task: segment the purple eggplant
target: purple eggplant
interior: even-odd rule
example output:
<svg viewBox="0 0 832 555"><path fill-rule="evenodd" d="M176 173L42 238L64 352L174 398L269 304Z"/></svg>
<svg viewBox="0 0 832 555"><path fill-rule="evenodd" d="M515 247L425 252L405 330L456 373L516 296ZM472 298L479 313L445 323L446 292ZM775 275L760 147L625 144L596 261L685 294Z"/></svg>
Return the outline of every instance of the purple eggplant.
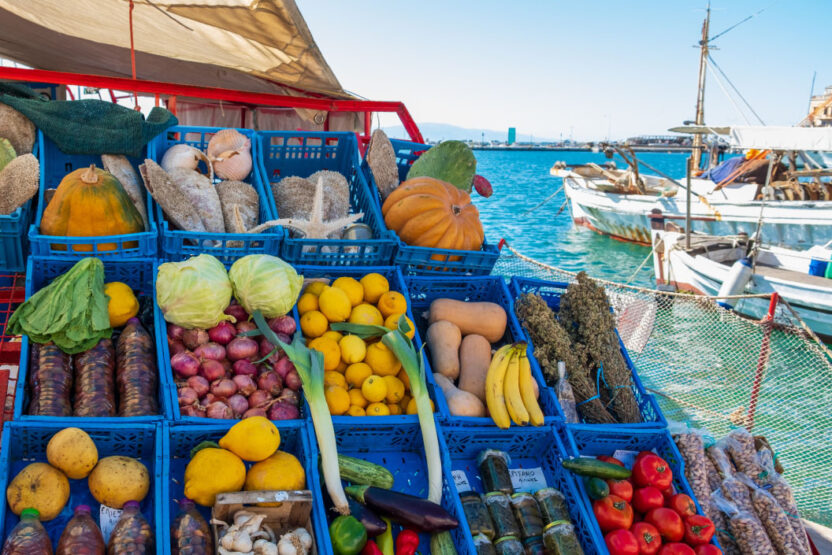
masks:
<svg viewBox="0 0 832 555"><path fill-rule="evenodd" d="M368 536L373 537L383 534L387 528L386 523L367 507L359 503L351 498L347 499L351 515L364 525Z"/></svg>
<svg viewBox="0 0 832 555"><path fill-rule="evenodd" d="M434 533L455 529L459 524L458 520L439 505L418 497L372 486L350 486L344 489L348 495L377 513L387 517L407 528L413 529L419 532Z"/></svg>

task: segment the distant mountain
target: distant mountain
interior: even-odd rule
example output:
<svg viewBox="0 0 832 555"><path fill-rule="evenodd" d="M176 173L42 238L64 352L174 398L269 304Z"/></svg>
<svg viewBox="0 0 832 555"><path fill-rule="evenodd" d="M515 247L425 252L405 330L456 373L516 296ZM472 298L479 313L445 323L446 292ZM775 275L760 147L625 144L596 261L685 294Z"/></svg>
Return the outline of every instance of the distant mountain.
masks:
<svg viewBox="0 0 832 555"><path fill-rule="evenodd" d="M507 141L508 130L499 131L486 129L470 129L442 123L418 123L419 128L424 138L430 141L455 140L466 140L479 141L483 139L483 134L485 141ZM408 136L402 125L382 128L389 137L396 138L407 138ZM530 136L521 132L517 136L517 141L522 142L529 141ZM536 136L532 138L536 142L545 141L551 141L552 139Z"/></svg>

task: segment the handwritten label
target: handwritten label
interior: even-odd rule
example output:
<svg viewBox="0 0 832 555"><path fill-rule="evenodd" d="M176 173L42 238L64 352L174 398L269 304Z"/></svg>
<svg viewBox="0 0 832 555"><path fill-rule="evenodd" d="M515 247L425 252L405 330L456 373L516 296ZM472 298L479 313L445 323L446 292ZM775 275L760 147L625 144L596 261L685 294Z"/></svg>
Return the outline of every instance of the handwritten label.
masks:
<svg viewBox="0 0 832 555"><path fill-rule="evenodd" d="M470 491L471 487L469 482L467 476L464 471L460 470L453 470L452 475L458 492Z"/></svg>
<svg viewBox="0 0 832 555"><path fill-rule="evenodd" d="M120 517L123 511L119 509L112 508L104 505L100 505L99 518L101 531L104 538L105 544L108 543L112 531Z"/></svg>
<svg viewBox="0 0 832 555"><path fill-rule="evenodd" d="M510 469L509 472L512 482L515 491L522 491L533 492L547 487L546 480L541 467L534 468L522 468Z"/></svg>

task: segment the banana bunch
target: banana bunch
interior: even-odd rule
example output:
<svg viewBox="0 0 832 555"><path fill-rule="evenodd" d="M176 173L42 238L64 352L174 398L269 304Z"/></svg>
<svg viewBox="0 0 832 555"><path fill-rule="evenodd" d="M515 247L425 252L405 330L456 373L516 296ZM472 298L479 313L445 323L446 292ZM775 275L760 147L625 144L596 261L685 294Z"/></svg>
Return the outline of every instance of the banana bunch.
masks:
<svg viewBox="0 0 832 555"><path fill-rule="evenodd" d="M511 422L521 426L529 425L538 426L544 424L544 416L535 396L535 389L525 342L501 347L493 356L486 377L486 403L492 419L499 428L505 429L510 427Z"/></svg>

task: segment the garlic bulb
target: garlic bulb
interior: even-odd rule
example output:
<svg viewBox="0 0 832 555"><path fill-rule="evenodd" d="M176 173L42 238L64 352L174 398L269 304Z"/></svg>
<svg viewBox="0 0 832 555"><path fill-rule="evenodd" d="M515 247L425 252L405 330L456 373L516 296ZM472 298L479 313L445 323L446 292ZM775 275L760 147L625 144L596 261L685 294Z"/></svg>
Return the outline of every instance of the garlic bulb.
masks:
<svg viewBox="0 0 832 555"><path fill-rule="evenodd" d="M166 151L160 163L161 167L168 173L177 168L182 168L197 171L199 163L201 160L206 164L209 174L208 176L209 180L213 180L214 170L210 158L200 150L186 144L176 144Z"/></svg>
<svg viewBox="0 0 832 555"><path fill-rule="evenodd" d="M206 152L213 165L215 174L222 179L241 181L246 178L252 169L251 142L246 136L234 129L225 129L216 133L209 142Z"/></svg>

